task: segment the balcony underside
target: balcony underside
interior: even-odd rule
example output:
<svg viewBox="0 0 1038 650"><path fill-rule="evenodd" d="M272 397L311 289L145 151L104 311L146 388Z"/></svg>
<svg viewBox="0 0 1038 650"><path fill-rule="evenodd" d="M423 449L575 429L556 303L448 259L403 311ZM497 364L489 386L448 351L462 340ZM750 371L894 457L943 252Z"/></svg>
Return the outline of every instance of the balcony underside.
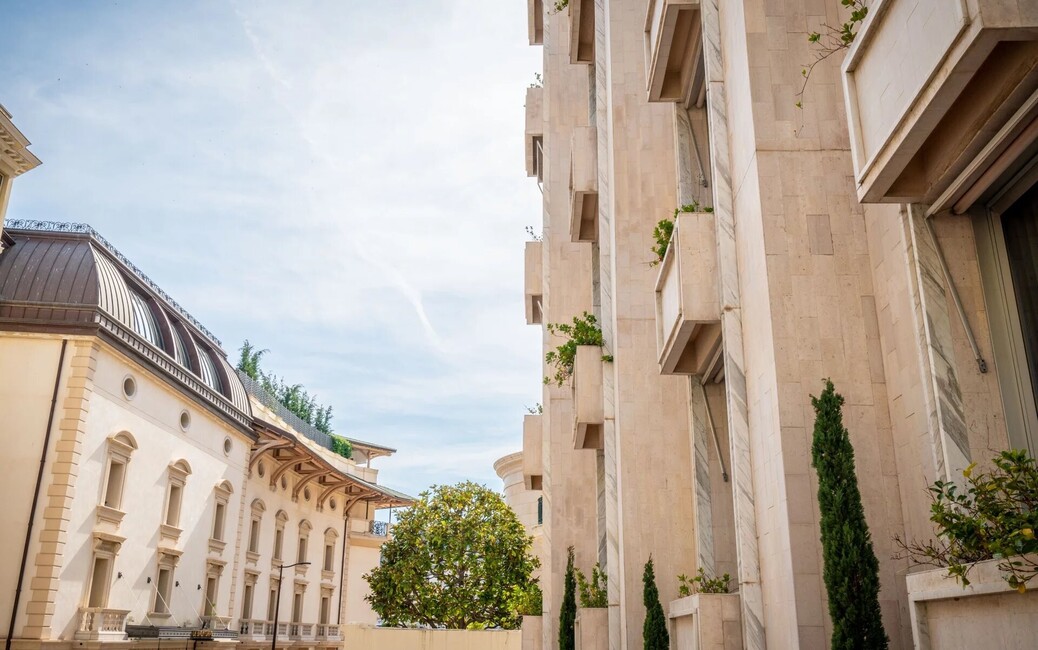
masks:
<svg viewBox="0 0 1038 650"><path fill-rule="evenodd" d="M687 106L702 106L705 92L704 73L702 62L702 34L700 4L698 0L655 0L649 4L646 20L646 34L649 55L647 80L649 101L660 102L679 102Z"/></svg>

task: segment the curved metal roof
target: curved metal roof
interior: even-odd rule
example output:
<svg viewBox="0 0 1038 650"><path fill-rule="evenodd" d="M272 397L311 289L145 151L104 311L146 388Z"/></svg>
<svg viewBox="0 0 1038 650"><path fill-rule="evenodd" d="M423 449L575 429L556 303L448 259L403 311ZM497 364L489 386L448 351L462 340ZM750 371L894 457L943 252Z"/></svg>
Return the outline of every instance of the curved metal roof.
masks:
<svg viewBox="0 0 1038 650"><path fill-rule="evenodd" d="M201 382L201 368L189 367L177 359L172 334L160 337L163 346L156 346L148 332L140 331L141 323L134 316L132 292L143 297L160 329L172 327L172 320L193 326L193 334L185 339L187 345L194 346L195 359L207 349L220 368L222 390L214 391L251 419L251 409L246 391L220 348L219 341L106 241L86 225L14 220L7 222L5 230L16 242L0 256L0 320L38 326L104 324L109 319L135 335L134 350L146 349L163 362L158 365L185 371L171 373L182 383ZM195 391L211 400L206 389Z"/></svg>

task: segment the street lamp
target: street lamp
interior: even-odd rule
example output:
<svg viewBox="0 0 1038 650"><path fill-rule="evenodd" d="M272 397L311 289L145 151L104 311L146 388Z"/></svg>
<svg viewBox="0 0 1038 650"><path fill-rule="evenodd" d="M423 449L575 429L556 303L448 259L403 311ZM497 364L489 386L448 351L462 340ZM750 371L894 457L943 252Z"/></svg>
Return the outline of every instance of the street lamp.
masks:
<svg viewBox="0 0 1038 650"><path fill-rule="evenodd" d="M283 569L298 566L309 566L311 562L299 562L289 565L279 565L279 577L274 616L272 641L271 650L276 650L276 644L278 628L278 623L281 587L283 580Z"/></svg>

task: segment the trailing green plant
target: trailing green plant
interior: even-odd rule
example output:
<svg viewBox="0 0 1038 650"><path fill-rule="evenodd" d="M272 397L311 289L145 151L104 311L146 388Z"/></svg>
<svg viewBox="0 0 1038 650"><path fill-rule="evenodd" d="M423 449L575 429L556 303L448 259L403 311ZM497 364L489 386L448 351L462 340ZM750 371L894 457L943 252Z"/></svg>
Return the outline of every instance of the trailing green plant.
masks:
<svg viewBox="0 0 1038 650"><path fill-rule="evenodd" d="M657 223L652 234L655 244L652 250L656 257L654 261L650 262L650 266L656 266L662 262L668 249L672 237L676 219L680 213L692 213L699 212L712 213L714 208L701 206L698 201L694 201L690 204L685 204L674 210L673 217L664 218Z"/></svg>
<svg viewBox="0 0 1038 650"><path fill-rule="evenodd" d="M646 616L643 626L643 646L645 650L669 650L669 634L667 630L667 623L659 597L658 590L655 579L653 562L651 554L644 568L643 579L643 601L646 611Z"/></svg>
<svg viewBox="0 0 1038 650"><path fill-rule="evenodd" d="M534 75L535 81L530 84L530 88L543 88L543 79L541 74L535 72Z"/></svg>
<svg viewBox="0 0 1038 650"><path fill-rule="evenodd" d="M833 624L830 648L837 650L886 649L888 642L883 626L878 598L879 590L878 562L874 553L869 530L865 518L855 471L854 454L847 429L843 425L841 408L845 399L835 391L832 381L826 379L824 389L820 396L810 398L816 414L812 446L812 466L817 472L824 582L827 590L829 614Z"/></svg>
<svg viewBox="0 0 1038 650"><path fill-rule="evenodd" d="M525 587L517 586L514 589L514 604L516 612L520 616L541 616L543 612L543 594L537 579L532 579Z"/></svg>
<svg viewBox="0 0 1038 650"><path fill-rule="evenodd" d="M527 225L525 228L526 233L527 233L532 241L542 241L543 237L542 233L537 233L532 226Z"/></svg>
<svg viewBox="0 0 1038 650"><path fill-rule="evenodd" d="M543 413L543 407L541 403L537 403L534 407L528 407L530 406L525 407L528 413L534 415L538 415Z"/></svg>
<svg viewBox="0 0 1038 650"><path fill-rule="evenodd" d="M608 607L607 582L606 574L602 569L600 563L596 563L592 570L592 576L590 582L580 569L575 569L576 578L580 595L580 607L585 608L603 608Z"/></svg>
<svg viewBox="0 0 1038 650"><path fill-rule="evenodd" d="M594 315L584 311L582 316L573 318L572 324L554 324L550 323L546 326L549 333L565 337L567 340L555 349L547 352L545 356L545 362L556 369L554 375L544 377L544 384L555 384L561 387L572 375L577 349L581 345L602 346L604 342L602 332Z"/></svg>
<svg viewBox="0 0 1038 650"><path fill-rule="evenodd" d="M797 100L795 104L797 109L803 110L803 99L808 82L815 66L839 52L849 48L855 39L861 26L868 14L867 0L841 0L841 5L851 11L846 21L837 26L823 24L821 31L808 32L807 39L814 56L813 61L802 68L801 73L803 80L801 88L796 94Z"/></svg>
<svg viewBox="0 0 1038 650"><path fill-rule="evenodd" d="M558 13L568 8L569 4L569 0L556 0L553 5L554 9L553 13Z"/></svg>
<svg viewBox="0 0 1038 650"><path fill-rule="evenodd" d="M1035 536L1038 525L1038 466L1025 450L1007 450L993 458L991 471L977 472L975 462L963 471L964 485L938 480L929 488L931 499L931 521L936 524L937 540L909 543L895 536L895 542L901 550L897 559L909 559L917 564L944 568L965 587L970 584L968 574L974 563L991 559L999 560L998 567L1007 584L1021 593L1026 591L1027 583L1038 574L1038 563L1033 554L1038 553L1038 541Z"/></svg>
<svg viewBox="0 0 1038 650"><path fill-rule="evenodd" d="M568 551L567 568L565 573L563 598L560 610L559 635L559 650L575 650L575 630L576 606L576 586L574 560L574 546L569 546Z"/></svg>
<svg viewBox="0 0 1038 650"><path fill-rule="evenodd" d="M679 596L683 597L690 596L695 593L699 593L720 594L729 593L731 577L727 572L723 576L711 578L706 575L704 569L700 567L697 575L691 578L683 574L678 576L679 586Z"/></svg>

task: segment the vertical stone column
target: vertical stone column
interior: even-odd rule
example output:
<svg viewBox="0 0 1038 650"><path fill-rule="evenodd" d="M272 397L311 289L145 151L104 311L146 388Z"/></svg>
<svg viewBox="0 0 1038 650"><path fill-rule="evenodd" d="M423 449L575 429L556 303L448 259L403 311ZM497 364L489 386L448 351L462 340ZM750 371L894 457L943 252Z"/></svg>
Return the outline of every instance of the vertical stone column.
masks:
<svg viewBox="0 0 1038 650"><path fill-rule="evenodd" d="M744 646L749 650L762 650L765 646L763 623L763 599L761 586L749 435L742 323L733 208L733 193L718 0L705 0L701 4L710 138L710 160L717 233L725 375L729 432L737 562Z"/></svg>
<svg viewBox="0 0 1038 650"><path fill-rule="evenodd" d="M915 313L920 339L920 361L926 399L936 475L944 480L959 481L962 476L961 472L971 463L971 457L962 394L955 367L950 315L948 308L947 286L936 243L928 228L924 209L918 205L910 205L904 213L909 251L909 263L915 274Z"/></svg>
<svg viewBox="0 0 1038 650"><path fill-rule="evenodd" d="M703 385L698 377L691 377L690 396L691 438L693 465L696 549L698 568L702 568L707 575L716 575L709 466L708 440L710 423L707 416L707 399Z"/></svg>
<svg viewBox="0 0 1038 650"><path fill-rule="evenodd" d="M69 344L68 367L62 370L65 379L61 388L54 452L46 451L53 460L49 472L39 524L39 548L32 562L35 569L28 593L25 624L20 635L25 638L47 640L52 638L52 620L59 584L79 468L81 450L93 388L93 378L96 367L97 343L73 339Z"/></svg>

